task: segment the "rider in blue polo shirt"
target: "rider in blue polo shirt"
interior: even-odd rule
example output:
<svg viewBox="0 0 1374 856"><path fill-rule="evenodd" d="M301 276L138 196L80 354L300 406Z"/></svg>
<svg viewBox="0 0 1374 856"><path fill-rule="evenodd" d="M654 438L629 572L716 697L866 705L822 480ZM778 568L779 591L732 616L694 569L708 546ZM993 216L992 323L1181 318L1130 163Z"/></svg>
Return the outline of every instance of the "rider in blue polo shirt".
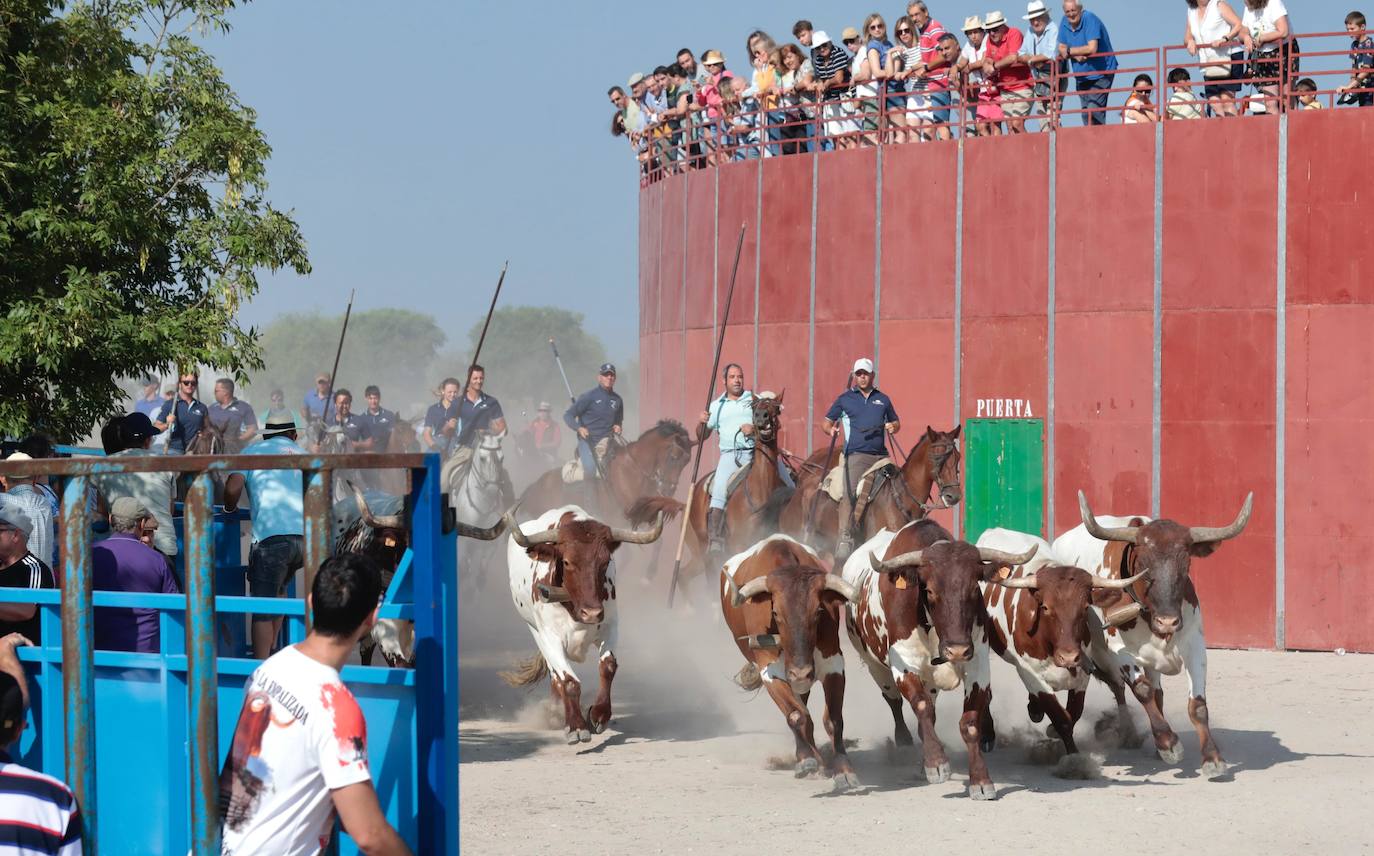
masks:
<svg viewBox="0 0 1374 856"><path fill-rule="evenodd" d="M208 408L197 399L198 383L198 373L192 371L179 374L178 393L176 397L164 403L153 423L159 432L170 431L167 446L168 453L183 454L192 446L203 425L209 418Z"/></svg>
<svg viewBox="0 0 1374 856"><path fill-rule="evenodd" d="M869 358L860 358L854 363L853 374L856 385L839 396L828 411L822 425L823 432L833 435L842 430L840 422L842 418L847 422L848 434L844 449L845 483L844 499L839 505L839 535L835 556L841 562L851 553L853 544L852 517L854 502L853 490L869 467L886 456L886 434L895 434L900 428L900 422L889 397L875 387L874 366Z"/></svg>
<svg viewBox="0 0 1374 856"><path fill-rule="evenodd" d="M623 399L613 391L617 376L615 365L605 362L599 369L597 386L578 397L564 414L564 422L571 429L577 432L579 457L582 462L585 478L599 478L598 464L605 456L611 437L621 435L624 415Z"/></svg>

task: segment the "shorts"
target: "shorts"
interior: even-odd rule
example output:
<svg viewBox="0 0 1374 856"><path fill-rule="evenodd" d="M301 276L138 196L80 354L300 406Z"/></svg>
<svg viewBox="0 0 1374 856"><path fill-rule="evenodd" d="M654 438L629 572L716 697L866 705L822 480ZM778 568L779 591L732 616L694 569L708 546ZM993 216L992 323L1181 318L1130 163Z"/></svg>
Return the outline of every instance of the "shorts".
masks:
<svg viewBox="0 0 1374 856"><path fill-rule="evenodd" d="M878 98L862 98L859 103L859 109L862 115L862 130L867 131L876 131L879 126L880 103Z"/></svg>
<svg viewBox="0 0 1374 856"><path fill-rule="evenodd" d="M253 545L250 550L247 576L250 597L276 598L281 596L289 579L304 566L304 539L302 535L277 535L265 539ZM253 621L273 620L276 616L270 615L253 615Z"/></svg>
<svg viewBox="0 0 1374 856"><path fill-rule="evenodd" d="M893 81L888 83L887 88L887 108L889 112L900 112L906 108L907 99L905 95L905 89L903 81Z"/></svg>
<svg viewBox="0 0 1374 856"><path fill-rule="evenodd" d="M938 124L948 123L950 116L950 108L952 101L952 95L949 90L945 89L928 93L929 102L932 106L930 113L931 121Z"/></svg>
<svg viewBox="0 0 1374 856"><path fill-rule="evenodd" d="M1029 87L1021 90L1003 90L1001 94L1003 112L1009 118L1020 118L1030 115L1034 97L1034 89Z"/></svg>
<svg viewBox="0 0 1374 856"><path fill-rule="evenodd" d="M822 112L824 119L824 128L826 136L835 137L853 133L858 130L858 124L852 117L852 113L848 104L844 104L838 101L830 100L823 105Z"/></svg>
<svg viewBox="0 0 1374 856"><path fill-rule="evenodd" d="M1204 96L1208 98L1215 98L1227 93L1235 94L1240 92L1244 85L1238 80L1244 76L1246 63L1242 53L1231 54L1231 62L1229 67L1221 66L1227 73L1222 76L1208 76L1205 72L1210 69L1218 66L1210 66L1204 70L1203 78L1204 84Z"/></svg>

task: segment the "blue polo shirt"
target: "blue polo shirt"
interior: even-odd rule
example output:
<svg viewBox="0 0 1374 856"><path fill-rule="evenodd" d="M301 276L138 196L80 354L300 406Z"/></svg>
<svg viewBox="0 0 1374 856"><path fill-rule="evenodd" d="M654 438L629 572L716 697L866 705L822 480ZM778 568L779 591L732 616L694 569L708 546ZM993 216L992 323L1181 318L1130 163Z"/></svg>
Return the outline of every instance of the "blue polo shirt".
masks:
<svg viewBox="0 0 1374 856"><path fill-rule="evenodd" d="M858 389L851 389L840 395L826 413L826 418L832 422L840 420L841 416L848 417L849 429L848 437L845 447L845 453L886 455L884 423L897 421L898 417L889 397L874 386L866 398Z"/></svg>
<svg viewBox="0 0 1374 856"><path fill-rule="evenodd" d="M332 420L334 412L334 406L332 401L327 402L325 398L320 396L315 390L309 390L304 396L302 401L303 409L303 414L308 419L312 418L316 420Z"/></svg>
<svg viewBox="0 0 1374 856"><path fill-rule="evenodd" d="M380 408L378 412L374 414L369 410L355 416L362 427L364 438L375 440L373 451L384 452L388 446L391 433L395 425L397 417L395 413L384 408Z"/></svg>
<svg viewBox="0 0 1374 856"><path fill-rule="evenodd" d="M624 412L623 401L619 395L613 391L605 391L599 385L580 396L564 414L564 423L575 431L581 427L587 428L589 435L588 441L594 444L611 434L614 427L622 424Z"/></svg>
<svg viewBox="0 0 1374 856"><path fill-rule="evenodd" d="M424 426L430 429L436 450L445 451L449 441L441 432L446 422L450 419L460 419L460 400L456 398L451 405L445 406L441 400L430 406L426 414Z"/></svg>
<svg viewBox="0 0 1374 856"><path fill-rule="evenodd" d="M178 397L164 403L155 421L165 423L174 405L176 409L176 419L168 439L168 451L174 453L183 453L194 441L202 426L209 418L208 408L198 400L188 404Z"/></svg>
<svg viewBox="0 0 1374 856"><path fill-rule="evenodd" d="M459 424L457 436L459 445L471 445L478 430L487 430L491 422L504 416L499 400L482 392L474 403L465 394L459 398Z"/></svg>
<svg viewBox="0 0 1374 856"><path fill-rule="evenodd" d="M1087 46L1091 40L1098 40L1097 51L1101 53L1110 53L1114 51L1107 29L1098 16L1089 11L1084 11L1076 30L1065 18L1059 28L1059 43L1070 48ZM1101 57L1095 56L1084 59L1076 57L1072 59L1073 71L1077 73L1086 72L1098 72L1100 73L1078 78L1079 81L1100 79L1106 73L1115 71L1119 66L1115 56Z"/></svg>

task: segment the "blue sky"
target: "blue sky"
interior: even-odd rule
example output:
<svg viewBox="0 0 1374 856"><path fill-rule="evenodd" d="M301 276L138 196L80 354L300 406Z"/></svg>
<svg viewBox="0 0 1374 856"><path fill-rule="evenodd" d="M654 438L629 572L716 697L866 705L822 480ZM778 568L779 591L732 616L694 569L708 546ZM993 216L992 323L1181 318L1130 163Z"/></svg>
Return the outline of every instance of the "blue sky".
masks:
<svg viewBox="0 0 1374 856"><path fill-rule="evenodd" d="M782 42L799 16L836 35L844 26L858 26L874 5L846 0L816 4L698 0L692 4L423 2L381 3L356 0L258 0L231 13L232 33L206 40L241 99L256 109L274 153L269 173L273 202L294 209L310 245L313 276L264 276L262 292L243 315L259 325L283 312L316 309L340 313L351 287L357 289L357 309L394 305L431 312L457 342L484 312L503 260L511 259L502 304L553 304L582 311L618 360L633 356L637 345L637 189L634 164L623 141L609 137L606 89L636 71L671 61L679 47L721 49L735 68L742 67L746 33L760 27ZM1183 0L1102 0L1087 3L1107 24L1118 51L1182 41L1185 6ZM1353 0L1288 0L1297 32L1340 31ZM957 28L966 15L990 11L980 3L931 1L932 12L946 27ZM891 22L905 7L900 0L875 7ZM1001 5L1008 18L1020 19L1024 2Z"/></svg>

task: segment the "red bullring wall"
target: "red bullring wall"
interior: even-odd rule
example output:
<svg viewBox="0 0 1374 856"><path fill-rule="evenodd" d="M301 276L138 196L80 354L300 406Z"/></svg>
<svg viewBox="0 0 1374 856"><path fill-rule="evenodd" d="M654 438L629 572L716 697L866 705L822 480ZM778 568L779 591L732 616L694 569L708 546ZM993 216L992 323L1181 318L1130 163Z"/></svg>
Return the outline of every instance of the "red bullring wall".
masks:
<svg viewBox="0 0 1374 856"><path fill-rule="evenodd" d="M908 445L927 423L943 428L979 415L978 399L1023 399L1046 424L1046 532L1059 534L1078 522L1076 491L1085 489L1099 513L1144 513L1207 526L1229 521L1247 490L1255 491L1255 512L1245 534L1193 566L1212 645L1374 651L1374 493L1364 485L1374 471L1374 283L1369 275L1374 219L1349 166L1349 154L1374 145L1374 110L1328 110L1269 117L1061 130L1053 134L887 147L749 161L664 179L640 191L641 414L696 421L742 222L748 223L723 359L742 363L756 388L786 392L785 445L801 453L821 442L816 426L856 356L872 355L905 423Z"/></svg>

